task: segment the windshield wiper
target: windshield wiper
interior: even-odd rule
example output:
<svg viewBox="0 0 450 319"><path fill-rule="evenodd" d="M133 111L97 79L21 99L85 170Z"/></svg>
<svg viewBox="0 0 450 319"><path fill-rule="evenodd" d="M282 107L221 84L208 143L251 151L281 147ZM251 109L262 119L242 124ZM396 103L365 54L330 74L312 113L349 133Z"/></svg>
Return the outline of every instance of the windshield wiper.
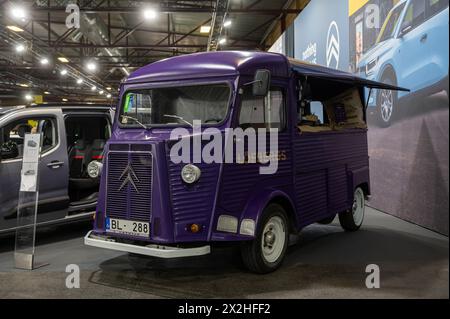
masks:
<svg viewBox="0 0 450 319"><path fill-rule="evenodd" d="M133 121L144 128L144 129L148 129L148 127L142 123L136 118L130 116L122 115L121 116L122 118L127 119L133 120Z"/></svg>
<svg viewBox="0 0 450 319"><path fill-rule="evenodd" d="M193 126L193 124L192 124L180 116L167 114L162 115L165 117L174 118L179 120L191 126L192 128Z"/></svg>

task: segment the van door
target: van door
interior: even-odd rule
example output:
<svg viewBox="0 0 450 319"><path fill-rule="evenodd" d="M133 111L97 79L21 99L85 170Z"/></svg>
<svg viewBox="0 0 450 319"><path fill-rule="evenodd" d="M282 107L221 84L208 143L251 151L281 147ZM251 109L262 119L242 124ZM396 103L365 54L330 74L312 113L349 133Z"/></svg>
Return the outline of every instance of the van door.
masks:
<svg viewBox="0 0 450 319"><path fill-rule="evenodd" d="M272 164L276 158L277 166L274 171L261 174L260 168L270 166L259 162L264 154L257 148L262 145L256 145L255 149L251 150L247 137L245 143L245 155L234 154L234 162L223 165L221 192L221 199L218 206L229 214L236 212L243 212L249 199L256 196L264 189L282 189L289 194L291 184L286 182L292 176L291 133L288 118L287 84L283 81L272 80L270 92L266 98L254 96L250 86L246 86L241 92L236 117L236 127L246 131L250 129L257 134L255 142L259 144L259 134L265 134L258 129L278 129L277 139L278 145L278 151L272 149L274 141L270 139L271 135L266 130L266 152ZM232 147L236 148L236 143L243 143L242 139L236 138Z"/></svg>
<svg viewBox="0 0 450 319"><path fill-rule="evenodd" d="M67 159L64 126L62 119L62 114L60 110L55 110L48 114L43 114L30 110L6 121L2 125L1 129L3 133L3 143L9 143L15 146L17 151L8 158L3 158L0 164L1 187L0 218L0 231L16 227L17 208L20 185L24 137L26 133L42 132L42 151L39 166L39 199L38 222L54 220L65 216L69 204L67 191L68 177Z"/></svg>

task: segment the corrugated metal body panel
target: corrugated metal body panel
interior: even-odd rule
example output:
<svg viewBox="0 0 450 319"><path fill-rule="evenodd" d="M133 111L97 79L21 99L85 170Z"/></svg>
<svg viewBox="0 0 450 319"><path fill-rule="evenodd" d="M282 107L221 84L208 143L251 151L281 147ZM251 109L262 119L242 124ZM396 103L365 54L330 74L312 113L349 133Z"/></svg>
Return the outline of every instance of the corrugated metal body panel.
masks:
<svg viewBox="0 0 450 319"><path fill-rule="evenodd" d="M369 164L368 154L367 133L364 129L344 132L304 133L294 139L294 156L296 161L295 178L295 187L297 211L301 225L306 225L347 209L352 197L349 181L349 171L370 165Z"/></svg>
<svg viewBox="0 0 450 319"><path fill-rule="evenodd" d="M198 182L193 185L188 185L181 180L181 170L185 164L174 164L168 156L169 170L169 177L171 196L171 202L174 221L176 223L190 222L194 221L208 224L211 216L216 191L216 187L220 165L218 164L207 164L203 163L194 165L199 167L201 171L201 176Z"/></svg>
<svg viewBox="0 0 450 319"><path fill-rule="evenodd" d="M284 133L278 134L278 149L279 153L282 158L278 162L278 168L276 173L272 175L261 175L259 171L261 164L256 163L236 164L224 164L220 196L220 207L228 212L240 214L244 209L252 193L257 190L261 190L268 186L276 188L277 180L280 176L292 176L292 162L293 158L292 154L291 135ZM284 183L290 180L283 179ZM266 149L269 150L268 146Z"/></svg>

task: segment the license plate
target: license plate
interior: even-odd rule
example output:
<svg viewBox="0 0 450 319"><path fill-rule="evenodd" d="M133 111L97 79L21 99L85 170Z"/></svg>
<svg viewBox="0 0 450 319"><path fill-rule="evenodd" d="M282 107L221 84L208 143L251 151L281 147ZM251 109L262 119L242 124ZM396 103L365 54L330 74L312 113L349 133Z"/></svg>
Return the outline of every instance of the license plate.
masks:
<svg viewBox="0 0 450 319"><path fill-rule="evenodd" d="M146 222L133 221L120 219L106 218L106 231L111 233L115 233L128 235L142 237L149 237L150 233L150 224Z"/></svg>

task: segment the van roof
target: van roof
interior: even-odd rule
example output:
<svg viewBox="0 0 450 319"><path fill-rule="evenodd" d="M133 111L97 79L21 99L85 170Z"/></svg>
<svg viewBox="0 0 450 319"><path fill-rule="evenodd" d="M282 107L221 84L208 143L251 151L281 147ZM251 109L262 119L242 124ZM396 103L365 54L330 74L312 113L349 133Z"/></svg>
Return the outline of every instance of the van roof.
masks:
<svg viewBox="0 0 450 319"><path fill-rule="evenodd" d="M180 78L185 78L189 79L219 76L229 76L241 74L253 74L255 69L260 68L270 69L273 76L288 76L288 64L286 58L280 54L252 51L219 51L215 52L204 52L178 56L161 60L140 68L131 74L126 81L126 83L154 81L161 81Z"/></svg>
<svg viewBox="0 0 450 319"><path fill-rule="evenodd" d="M275 53L252 51L218 51L216 52L205 52L179 56L161 60L140 68L131 74L124 83L134 83L149 82L181 79L193 79L198 78L240 75L253 75L256 69L267 69L271 72L272 76L279 77L289 77L292 71L305 76L332 81L337 81L353 85L398 90L407 90L367 80L357 77L353 74L293 59L288 59L283 55Z"/></svg>
<svg viewBox="0 0 450 319"><path fill-rule="evenodd" d="M0 107L0 117L9 113L25 109L33 108L34 109L59 108L64 111L87 111L110 110L111 106L103 104L98 104L76 103L65 104L57 103L49 103L47 104L34 104L27 106L23 105L11 106Z"/></svg>
<svg viewBox="0 0 450 319"><path fill-rule="evenodd" d="M14 111L25 107L26 106L7 106L5 107L0 107L0 117L6 114Z"/></svg>

